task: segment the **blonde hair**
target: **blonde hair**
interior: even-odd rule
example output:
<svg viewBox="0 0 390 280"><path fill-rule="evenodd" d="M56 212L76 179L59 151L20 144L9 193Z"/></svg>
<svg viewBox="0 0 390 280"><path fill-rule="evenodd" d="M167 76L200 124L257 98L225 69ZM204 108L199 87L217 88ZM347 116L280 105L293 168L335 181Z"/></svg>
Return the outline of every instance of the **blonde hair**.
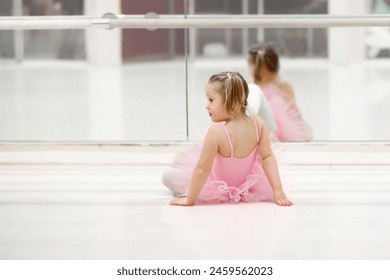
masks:
<svg viewBox="0 0 390 280"><path fill-rule="evenodd" d="M208 82L210 84L216 84L218 93L224 98L227 113L230 117L240 113L245 113L247 102L248 93L249 91L247 83L243 77L237 72L222 72L211 76Z"/></svg>

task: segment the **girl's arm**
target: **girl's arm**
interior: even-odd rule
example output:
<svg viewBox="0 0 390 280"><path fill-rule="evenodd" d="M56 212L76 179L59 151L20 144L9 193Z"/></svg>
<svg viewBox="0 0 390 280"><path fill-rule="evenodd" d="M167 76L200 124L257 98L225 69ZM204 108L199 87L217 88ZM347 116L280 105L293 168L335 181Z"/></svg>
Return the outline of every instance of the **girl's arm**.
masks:
<svg viewBox="0 0 390 280"><path fill-rule="evenodd" d="M260 118L256 118L257 123L259 130L260 136L259 147L258 151L262 160L262 165L268 180L270 184L274 191L275 202L279 205L284 206L288 206L293 205L293 202L288 199L284 193L281 182L279 174L278 167L276 160L270 145L269 134L267 127L264 123Z"/></svg>
<svg viewBox="0 0 390 280"><path fill-rule="evenodd" d="M175 198L169 202L171 205L192 206L194 203L207 179L210 172L216 155L218 151L218 140L219 134L221 127L214 125L210 127L205 139L200 157L194 169L192 176L191 184L188 192L187 197Z"/></svg>

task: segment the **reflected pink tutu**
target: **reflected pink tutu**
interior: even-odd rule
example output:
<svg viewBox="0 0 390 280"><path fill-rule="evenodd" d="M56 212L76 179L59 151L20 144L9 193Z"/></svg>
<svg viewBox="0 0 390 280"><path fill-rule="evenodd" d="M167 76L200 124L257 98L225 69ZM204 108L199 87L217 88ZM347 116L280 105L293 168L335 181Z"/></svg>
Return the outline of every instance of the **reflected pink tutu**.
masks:
<svg viewBox="0 0 390 280"><path fill-rule="evenodd" d="M300 113L294 103L296 102L293 100L287 100L283 98L276 88L272 86L267 87L262 89L274 114L277 125L277 127L274 132L274 136L281 141L308 141L312 139L312 135L311 131L309 127L303 120Z"/></svg>

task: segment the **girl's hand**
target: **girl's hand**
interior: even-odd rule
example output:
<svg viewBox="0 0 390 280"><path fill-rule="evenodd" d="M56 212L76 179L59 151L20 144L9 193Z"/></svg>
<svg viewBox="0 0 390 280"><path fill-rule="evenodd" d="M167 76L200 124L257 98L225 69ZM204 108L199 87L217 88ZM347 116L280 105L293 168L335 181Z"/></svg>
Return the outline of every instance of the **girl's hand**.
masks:
<svg viewBox="0 0 390 280"><path fill-rule="evenodd" d="M294 203L286 197L286 196L282 190L276 190L278 191L274 191L275 203L281 206L289 206L294 205Z"/></svg>
<svg viewBox="0 0 390 280"><path fill-rule="evenodd" d="M187 197L177 197L173 199L168 203L171 205L186 206L190 206L194 205L188 202Z"/></svg>

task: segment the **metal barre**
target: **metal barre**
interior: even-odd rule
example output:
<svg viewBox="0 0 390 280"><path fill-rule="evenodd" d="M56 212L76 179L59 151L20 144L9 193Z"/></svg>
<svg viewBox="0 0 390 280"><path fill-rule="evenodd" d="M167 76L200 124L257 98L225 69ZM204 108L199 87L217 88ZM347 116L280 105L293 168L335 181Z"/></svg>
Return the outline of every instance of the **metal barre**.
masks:
<svg viewBox="0 0 390 280"><path fill-rule="evenodd" d="M227 28L315 28L338 27L364 27L375 26L390 27L390 15L371 15L349 16L313 15L209 15L159 15L158 18L144 18L144 15L122 15L106 14L102 17L78 16L33 16L11 17L0 17L0 30L21 30L44 29L77 29L98 28L112 29L115 28L138 29L144 28L149 29L174 29L189 28L214 29L218 28L222 29Z"/></svg>

